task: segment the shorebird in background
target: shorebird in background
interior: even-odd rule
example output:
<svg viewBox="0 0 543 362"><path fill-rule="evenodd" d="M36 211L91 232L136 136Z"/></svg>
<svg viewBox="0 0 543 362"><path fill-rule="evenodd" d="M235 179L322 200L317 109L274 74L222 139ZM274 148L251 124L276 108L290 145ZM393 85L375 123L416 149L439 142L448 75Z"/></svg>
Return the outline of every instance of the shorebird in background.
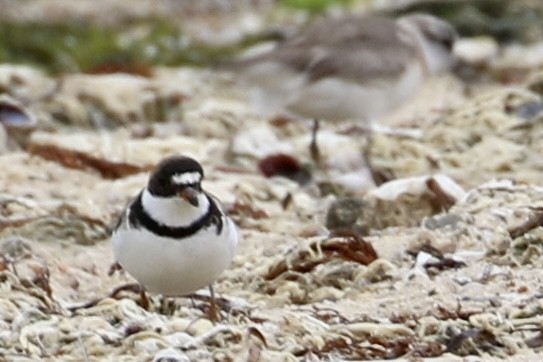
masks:
<svg viewBox="0 0 543 362"><path fill-rule="evenodd" d="M351 120L368 124L392 111L414 94L427 77L448 70L453 64L452 48L457 35L455 29L445 21L429 15L417 14L403 16L395 20L383 17L358 14L320 20L280 42L272 49L256 55L241 58L233 62L232 66L243 82L251 88L251 101L258 111L268 115L286 114L290 116L330 121ZM315 122L314 135L312 143L312 154L318 151L315 138L318 123Z"/></svg>

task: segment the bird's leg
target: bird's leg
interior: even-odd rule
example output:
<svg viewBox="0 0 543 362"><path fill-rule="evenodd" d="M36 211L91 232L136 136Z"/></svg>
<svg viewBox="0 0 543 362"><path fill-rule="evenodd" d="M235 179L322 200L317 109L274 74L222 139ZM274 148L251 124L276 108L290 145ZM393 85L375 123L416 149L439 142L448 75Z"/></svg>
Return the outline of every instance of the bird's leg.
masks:
<svg viewBox="0 0 543 362"><path fill-rule="evenodd" d="M150 302L148 297L144 288L142 287L140 291L140 299L141 307L146 310L148 311L150 306Z"/></svg>
<svg viewBox="0 0 543 362"><path fill-rule="evenodd" d="M372 126L370 125L364 134L365 137L364 137L366 141L362 151L363 153L363 158L365 163L369 170L373 173L373 169L371 159L371 153L374 143L374 131Z"/></svg>
<svg viewBox="0 0 543 362"><path fill-rule="evenodd" d="M371 153L374 145L375 135L377 133L373 123L370 124L365 133L365 137L366 141L362 151L364 160L368 169L369 170L375 185L378 186L391 179L386 174L375 168L372 162L371 157Z"/></svg>
<svg viewBox="0 0 543 362"><path fill-rule="evenodd" d="M176 309L175 298L176 297L172 297L163 295L160 303L159 310L158 310L161 314L170 316L174 314Z"/></svg>
<svg viewBox="0 0 543 362"><path fill-rule="evenodd" d="M195 305L194 307L199 309L208 315L207 316L212 322L216 322L220 320L221 316L221 311L225 311L227 313L232 310L232 306L230 305L229 301L224 298L218 297L218 299L215 295L213 285L208 285L209 292L209 296L200 294L194 293L190 295L185 295L185 297L189 297L193 300L200 301L204 301L207 303L203 304Z"/></svg>
<svg viewBox="0 0 543 362"><path fill-rule="evenodd" d="M208 318L214 323L219 321L219 309L218 309L215 297L214 289L212 284L210 284L208 288L209 288L210 296L210 304L208 314Z"/></svg>
<svg viewBox="0 0 543 362"><path fill-rule="evenodd" d="M311 140L310 146L310 150L311 158L319 168L321 165L321 156L319 148L318 149L317 135L319 128L320 124L319 123L319 119L315 118L314 117L313 122Z"/></svg>

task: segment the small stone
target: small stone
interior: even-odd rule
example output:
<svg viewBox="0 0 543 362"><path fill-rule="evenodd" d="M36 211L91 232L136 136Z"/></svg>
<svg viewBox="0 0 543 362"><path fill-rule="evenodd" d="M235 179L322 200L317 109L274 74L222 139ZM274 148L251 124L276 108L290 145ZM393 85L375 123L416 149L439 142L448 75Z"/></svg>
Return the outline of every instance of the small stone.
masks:
<svg viewBox="0 0 543 362"><path fill-rule="evenodd" d="M363 210L363 208L367 206L367 204L364 200L357 198L341 198L332 203L328 210L326 217L326 226L330 231L343 230L347 229L348 230L352 229L355 225Z"/></svg>

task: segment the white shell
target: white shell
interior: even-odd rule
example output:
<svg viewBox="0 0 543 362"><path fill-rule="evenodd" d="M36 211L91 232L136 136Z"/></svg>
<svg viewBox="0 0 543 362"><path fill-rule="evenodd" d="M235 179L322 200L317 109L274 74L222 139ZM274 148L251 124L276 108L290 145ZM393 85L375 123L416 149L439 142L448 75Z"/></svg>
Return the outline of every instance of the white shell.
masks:
<svg viewBox="0 0 543 362"><path fill-rule="evenodd" d="M428 182L432 181L436 182L442 192L455 200L458 200L464 197L466 193L461 186L456 183L453 179L445 175L434 175L432 176L420 176L404 178L390 181L369 192L368 195L379 199L392 201L396 199L403 194L420 195L433 192L428 188Z"/></svg>

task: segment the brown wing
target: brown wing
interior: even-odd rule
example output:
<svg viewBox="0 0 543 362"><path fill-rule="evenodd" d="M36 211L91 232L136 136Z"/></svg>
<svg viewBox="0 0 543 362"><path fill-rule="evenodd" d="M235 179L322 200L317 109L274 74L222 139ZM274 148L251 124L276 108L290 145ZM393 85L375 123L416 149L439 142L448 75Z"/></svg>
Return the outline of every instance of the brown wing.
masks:
<svg viewBox="0 0 543 362"><path fill-rule="evenodd" d="M290 46L296 46L312 44L330 45L334 45L350 43L360 43L369 44L373 46L380 46L387 43L391 46L399 45L402 42L397 33L397 25L395 21L384 17L360 15L351 15L338 18L325 18L315 22L281 43Z"/></svg>
<svg viewBox="0 0 543 362"><path fill-rule="evenodd" d="M346 46L341 47L334 47L327 49L328 53L322 56L308 67L307 71L309 82L315 82L327 77L332 76L365 84L371 83L377 80L382 81L389 79L395 79L405 71L409 63L417 54L409 48L401 49L379 49L368 47L363 47L356 49Z"/></svg>
<svg viewBox="0 0 543 362"><path fill-rule="evenodd" d="M341 19L325 19L310 26L298 34L280 43L269 52L241 61L238 66L243 67L268 61L281 63L294 70L307 73L309 81L317 81L332 75L342 78L364 83L372 79L395 78L404 71L409 61L416 56L416 51L398 36L398 29L395 22L389 19L363 16L356 15Z"/></svg>

